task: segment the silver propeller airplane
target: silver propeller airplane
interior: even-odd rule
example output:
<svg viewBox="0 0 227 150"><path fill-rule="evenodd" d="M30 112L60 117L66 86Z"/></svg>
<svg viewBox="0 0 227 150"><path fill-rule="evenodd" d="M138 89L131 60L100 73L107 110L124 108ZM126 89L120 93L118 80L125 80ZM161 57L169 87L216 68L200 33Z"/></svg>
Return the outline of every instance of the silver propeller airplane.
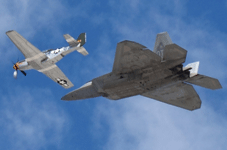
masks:
<svg viewBox="0 0 227 150"><path fill-rule="evenodd" d="M66 55L76 50L83 55L86 56L88 53L84 47L83 46L86 42L86 35L85 33L81 33L78 38L77 40L76 40L68 34L65 34L64 37L69 44L69 46L60 48L55 50L51 49L42 52L33 45L30 43L18 33L14 30L6 32L7 35L20 51L22 52L26 59L21 61L19 61L13 65L14 70L15 68L14 74L14 78L17 78L17 70L21 71L26 77L26 72L25 74L24 70L34 69L45 74L47 76L60 85L65 88L69 88L73 86L71 82L57 66L55 63L56 63L60 60Z"/></svg>
<svg viewBox="0 0 227 150"><path fill-rule="evenodd" d="M130 41L123 41L117 44L115 59L112 72L96 78L75 90L62 97L62 100L77 100L97 97L102 96L112 100L117 100L131 96L140 95L153 99L189 110L194 110L201 107L201 100L197 93L191 84L193 84L214 90L222 88L222 87L218 80L207 76L198 74L199 62L194 62L183 67L183 63L185 62L187 51L178 45L173 43L166 31L157 35L153 52L142 45L138 43Z"/></svg>

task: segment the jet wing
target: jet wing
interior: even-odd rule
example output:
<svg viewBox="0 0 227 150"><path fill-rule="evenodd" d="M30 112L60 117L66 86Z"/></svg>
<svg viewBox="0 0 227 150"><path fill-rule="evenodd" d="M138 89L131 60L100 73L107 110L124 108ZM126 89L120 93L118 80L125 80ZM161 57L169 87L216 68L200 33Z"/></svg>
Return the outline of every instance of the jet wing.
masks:
<svg viewBox="0 0 227 150"><path fill-rule="evenodd" d="M30 58L26 61L31 61L35 59L41 59L39 58L43 59L47 56L46 55L42 53L42 52L29 42L23 37L20 34L15 31L11 30L11 31L6 32L7 35L16 46L23 54L25 57L26 58Z"/></svg>
<svg viewBox="0 0 227 150"><path fill-rule="evenodd" d="M43 73L57 83L63 87L67 89L68 88L70 88L74 86L71 82L59 68L55 65L55 64L47 68L39 70L38 71Z"/></svg>
<svg viewBox="0 0 227 150"><path fill-rule="evenodd" d="M160 101L169 104L186 109L190 110L194 110L200 108L201 106L201 101L197 93L193 87L194 86L184 83L181 83L170 86L161 88L153 91L147 92L141 95Z"/></svg>
<svg viewBox="0 0 227 150"><path fill-rule="evenodd" d="M117 45L115 57L115 59L112 72L116 74L133 72L134 71L138 69L142 69L144 68L151 67L154 69L158 67L160 63L161 59L158 55L148 49L144 46L138 43L126 40L119 43Z"/></svg>

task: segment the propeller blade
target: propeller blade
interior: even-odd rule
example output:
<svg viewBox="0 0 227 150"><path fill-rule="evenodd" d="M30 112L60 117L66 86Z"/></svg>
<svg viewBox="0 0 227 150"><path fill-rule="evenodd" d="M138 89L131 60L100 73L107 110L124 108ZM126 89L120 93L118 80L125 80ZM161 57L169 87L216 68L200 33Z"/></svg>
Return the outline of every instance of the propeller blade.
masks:
<svg viewBox="0 0 227 150"><path fill-rule="evenodd" d="M13 75L16 80L17 76L17 71L15 70L13 74Z"/></svg>
<svg viewBox="0 0 227 150"><path fill-rule="evenodd" d="M24 71L20 70L22 74L23 73L25 77L26 75L26 73Z"/></svg>

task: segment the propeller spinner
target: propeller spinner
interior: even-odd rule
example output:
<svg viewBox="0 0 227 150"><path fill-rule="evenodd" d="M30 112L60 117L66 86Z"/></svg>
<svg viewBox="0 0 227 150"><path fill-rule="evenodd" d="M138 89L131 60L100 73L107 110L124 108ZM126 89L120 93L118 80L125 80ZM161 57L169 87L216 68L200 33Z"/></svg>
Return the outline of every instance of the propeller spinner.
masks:
<svg viewBox="0 0 227 150"><path fill-rule="evenodd" d="M17 70L15 70L13 74L13 75L16 80L17 76Z"/></svg>

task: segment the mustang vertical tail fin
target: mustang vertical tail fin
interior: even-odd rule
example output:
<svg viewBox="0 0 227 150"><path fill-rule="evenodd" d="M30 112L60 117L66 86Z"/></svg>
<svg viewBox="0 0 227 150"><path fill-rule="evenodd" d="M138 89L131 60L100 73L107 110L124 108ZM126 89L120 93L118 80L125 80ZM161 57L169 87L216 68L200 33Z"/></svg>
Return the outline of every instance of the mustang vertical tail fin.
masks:
<svg viewBox="0 0 227 150"><path fill-rule="evenodd" d="M173 44L171 38L170 38L168 33L167 32L163 32L158 34L157 33L156 40L153 52L157 54L162 58L163 58L163 51L165 46L171 44Z"/></svg>
<svg viewBox="0 0 227 150"><path fill-rule="evenodd" d="M80 42L80 46L83 46L86 42L86 33L82 33L78 36L77 41Z"/></svg>
<svg viewBox="0 0 227 150"><path fill-rule="evenodd" d="M71 47L76 47L74 46L79 47L80 47L84 45L86 42L86 33L81 33L78 37L76 41L72 36L71 36L68 34L63 35L64 37Z"/></svg>
<svg viewBox="0 0 227 150"><path fill-rule="evenodd" d="M71 36L68 34L63 35L67 42L69 43L70 47L75 48L74 50L76 49L78 52L85 56L88 54L88 53L84 47L83 46L86 42L86 33L81 33L78 37L76 41L72 36Z"/></svg>

